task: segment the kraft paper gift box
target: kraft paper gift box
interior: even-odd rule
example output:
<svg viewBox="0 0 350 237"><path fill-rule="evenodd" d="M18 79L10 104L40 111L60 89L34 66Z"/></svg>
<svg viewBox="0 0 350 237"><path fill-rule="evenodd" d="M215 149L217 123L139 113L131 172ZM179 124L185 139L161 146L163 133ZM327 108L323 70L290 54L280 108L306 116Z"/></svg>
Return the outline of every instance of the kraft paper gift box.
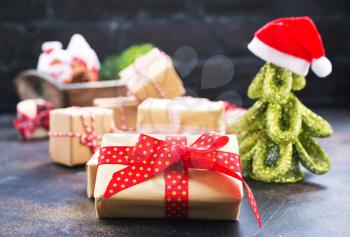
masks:
<svg viewBox="0 0 350 237"><path fill-rule="evenodd" d="M97 150L93 155L86 165L87 183L87 194L88 198L93 198L94 192L95 183L96 179L96 175L97 171L98 163L99 150Z"/></svg>
<svg viewBox="0 0 350 237"><path fill-rule="evenodd" d="M222 101L214 102L204 99L194 98L180 99L178 98L174 100L149 98L140 104L137 111L137 131L145 133L177 134L179 133L196 134L208 131L212 131L221 133L225 133L224 108L224 104Z"/></svg>
<svg viewBox="0 0 350 237"><path fill-rule="evenodd" d="M110 109L95 107L72 107L68 108L51 110L50 115L49 150L51 158L56 162L68 166L81 165L86 163L99 146L100 140L103 134L111 132L114 125L113 115L113 111Z"/></svg>
<svg viewBox="0 0 350 237"><path fill-rule="evenodd" d="M152 178L123 190L108 198L103 197L106 189L114 173L128 166L127 165L113 164L100 164L97 171L96 181L94 193L96 213L99 218L165 218L165 181L164 172L161 172ZM243 196L242 183L241 181L215 171L196 169L188 169L188 218L193 219L228 220L237 220L239 213L241 200ZM139 138L139 134L106 134L103 138L101 146L101 154L107 147L134 146L137 142ZM235 135L228 135L229 139L228 143L218 150L230 152L238 153L238 145ZM191 144L200 137L198 135L187 135L187 144ZM149 135L156 138L164 140L167 135ZM129 156L130 163L133 163L131 159Z"/></svg>
<svg viewBox="0 0 350 237"><path fill-rule="evenodd" d="M100 107L112 109L114 113L114 118L115 124L117 129L125 131L135 131L136 127L137 105L138 107L139 102L137 101L135 97L129 96L127 97L102 98L98 98L93 101L93 105Z"/></svg>
<svg viewBox="0 0 350 237"><path fill-rule="evenodd" d="M140 102L150 97L163 98L174 98L183 95L185 92L182 81L175 70L173 63L170 57L156 48L154 48L147 53L137 58L135 62L120 72L120 77L125 83L129 90Z"/></svg>

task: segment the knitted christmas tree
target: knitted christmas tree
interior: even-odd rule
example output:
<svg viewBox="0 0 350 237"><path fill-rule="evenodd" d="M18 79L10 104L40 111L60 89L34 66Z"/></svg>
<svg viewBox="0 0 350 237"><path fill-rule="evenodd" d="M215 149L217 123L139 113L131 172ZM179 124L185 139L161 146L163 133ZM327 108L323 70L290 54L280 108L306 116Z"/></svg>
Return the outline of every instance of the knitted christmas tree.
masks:
<svg viewBox="0 0 350 237"><path fill-rule="evenodd" d="M303 173L300 169L299 163L312 172L317 174L321 174L327 172L330 166L330 162L329 158L323 149L314 141L312 137L317 137L321 138L330 136L332 132L331 126L323 119L304 106L297 98L293 92L304 88L305 84L305 78L297 75L289 70L267 63L260 70L248 89L248 94L249 98L258 100L237 123L233 124L232 129L236 131L241 132L239 136L241 157L244 174L261 181L268 182L295 182L303 179Z"/></svg>
<svg viewBox="0 0 350 237"><path fill-rule="evenodd" d="M324 51L321 39L311 19L307 17L289 18L280 19L270 22L256 33L255 37L248 47L253 53L271 63L266 63L260 70L248 89L248 97L257 100L242 118L232 125L232 130L237 131L239 140L242 165L244 174L252 178L266 182L278 182L282 183L302 181L304 175L300 168L300 164L315 174L322 174L328 171L330 167L330 159L326 153L313 138L322 138L330 136L332 132L331 126L323 119L304 106L292 92L304 89L306 82L304 77L307 73L309 64L316 74L323 77L331 72L331 64L324 56ZM293 33L301 30L305 33L309 33L306 40L297 36L290 38ZM306 41L314 39L313 49L305 53L310 47ZM286 37L282 42L275 41L279 38Z"/></svg>

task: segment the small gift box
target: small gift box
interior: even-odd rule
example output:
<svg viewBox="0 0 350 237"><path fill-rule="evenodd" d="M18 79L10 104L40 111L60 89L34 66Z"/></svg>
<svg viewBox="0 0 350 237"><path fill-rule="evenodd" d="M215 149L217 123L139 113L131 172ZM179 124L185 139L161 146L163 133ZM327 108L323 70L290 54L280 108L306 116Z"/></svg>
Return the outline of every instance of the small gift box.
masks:
<svg viewBox="0 0 350 237"><path fill-rule="evenodd" d="M93 198L94 192L95 183L97 170L98 164L99 150L97 150L93 155L90 160L86 163L87 184L87 194L88 198Z"/></svg>
<svg viewBox="0 0 350 237"><path fill-rule="evenodd" d="M208 131L213 131L221 133L225 133L224 110L224 104L222 101L216 102L212 102L206 99L191 98L170 100L166 99L156 99L150 98L139 104L137 112L137 131L147 133L176 134L180 133L197 134Z"/></svg>
<svg viewBox="0 0 350 237"><path fill-rule="evenodd" d="M165 98L174 98L183 95L185 92L182 82L175 70L171 58L163 52L156 48L154 48L147 53L137 58L135 62L120 72L120 77L126 84L131 94L133 94L140 102L150 97Z"/></svg>
<svg viewBox="0 0 350 237"><path fill-rule="evenodd" d="M224 136L214 133L207 133L200 135L167 135L123 134L108 134L103 137L99 158L94 194L96 211L99 218L168 218L226 220L237 220L243 194L242 189L242 183L246 188L248 195L248 199L260 224L260 218L253 194L243 179L241 173L240 161L237 142L234 135Z"/></svg>
<svg viewBox="0 0 350 237"><path fill-rule="evenodd" d="M16 129L23 140L26 141L31 139L46 138L48 134L49 124L49 113L53 108L52 104L42 99L30 99L19 102L17 105L17 117L13 120L13 124Z"/></svg>
<svg viewBox="0 0 350 237"><path fill-rule="evenodd" d="M113 118L113 111L109 109L94 107L71 107L69 108L52 110L50 114L50 131L49 148L52 159L56 162L68 166L72 166L86 163L99 146L100 140L103 134L111 132L114 125Z"/></svg>
<svg viewBox="0 0 350 237"><path fill-rule="evenodd" d="M139 102L137 101L135 97L129 96L127 97L104 98L98 98L93 101L94 105L100 107L112 109L114 113L114 118L115 124L117 129L124 131L135 131L136 127L137 105L138 107Z"/></svg>

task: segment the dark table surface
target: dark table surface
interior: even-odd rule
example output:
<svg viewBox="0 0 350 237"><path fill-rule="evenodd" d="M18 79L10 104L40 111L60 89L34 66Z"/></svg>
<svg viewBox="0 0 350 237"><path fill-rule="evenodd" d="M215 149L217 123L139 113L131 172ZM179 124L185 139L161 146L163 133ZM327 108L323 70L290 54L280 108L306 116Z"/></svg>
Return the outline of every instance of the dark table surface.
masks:
<svg viewBox="0 0 350 237"><path fill-rule="evenodd" d="M127 219L109 220L98 220L95 215L93 202L86 197L86 176L84 167L68 168L52 163L48 155L48 146L47 141L20 142L11 124L11 116L0 116L0 148L1 152L0 181L0 236L183 236L292 236L350 236L350 112L338 110L326 111L326 110L317 111L331 122L335 131L334 136L320 141L329 153L332 159L332 168L326 175L319 176L308 173L304 181L296 184L266 184L250 180L248 182L256 196L262 216L264 226L260 231L245 199L243 203L239 222L207 221L179 221Z"/></svg>

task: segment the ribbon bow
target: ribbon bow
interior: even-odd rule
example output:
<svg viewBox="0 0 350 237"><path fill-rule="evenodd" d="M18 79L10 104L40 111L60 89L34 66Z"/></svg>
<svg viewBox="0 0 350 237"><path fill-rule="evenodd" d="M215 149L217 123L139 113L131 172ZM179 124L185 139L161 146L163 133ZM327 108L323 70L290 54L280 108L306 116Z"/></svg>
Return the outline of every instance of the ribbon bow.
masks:
<svg viewBox="0 0 350 237"><path fill-rule="evenodd" d="M20 111L17 111L17 116L18 117L13 120L13 124L16 129L20 134L23 140L25 141L29 139L36 129L41 128L45 128L47 131L49 128L49 112L53 109L53 105L50 103L46 102L42 104L37 104L37 112L36 117L32 118L25 114Z"/></svg>
<svg viewBox="0 0 350 237"><path fill-rule="evenodd" d="M246 189L248 199L260 227L261 223L260 215L252 192L242 177L239 155L232 153L217 150L228 144L229 139L227 136L223 136L213 133L205 133L198 138L192 145L186 145L186 136L171 136L167 137L166 141L160 140L145 134L141 134L138 141L134 147L130 146L111 146L102 148L99 157L99 164L127 164L129 166L114 173L108 185L104 194L104 198L108 198L117 193L147 180L164 171L165 175L165 207L166 216L170 218L187 218L188 212L188 168L205 169L223 173L241 181Z"/></svg>

